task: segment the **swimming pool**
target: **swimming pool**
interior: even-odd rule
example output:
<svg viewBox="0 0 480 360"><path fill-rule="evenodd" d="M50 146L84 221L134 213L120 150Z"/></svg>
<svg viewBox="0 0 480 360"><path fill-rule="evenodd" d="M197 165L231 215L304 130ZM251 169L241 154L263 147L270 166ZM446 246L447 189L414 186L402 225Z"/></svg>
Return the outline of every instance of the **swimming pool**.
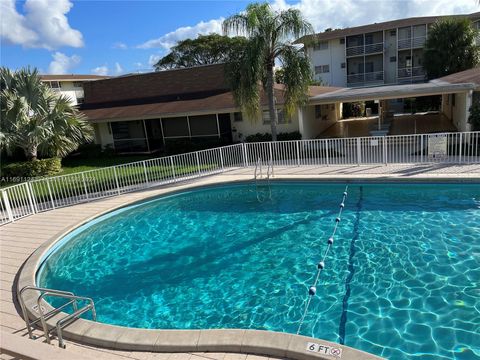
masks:
<svg viewBox="0 0 480 360"><path fill-rule="evenodd" d="M44 261L37 276L41 286L67 290L95 299L99 322L145 328L255 328L296 333L309 288L333 227L344 185L300 182L276 183L272 184L272 199L259 203L252 184L221 186L188 191L130 206L101 217L66 236ZM352 184L334 245L302 330L303 334L337 342L389 358L480 359L480 186L453 184Z"/></svg>

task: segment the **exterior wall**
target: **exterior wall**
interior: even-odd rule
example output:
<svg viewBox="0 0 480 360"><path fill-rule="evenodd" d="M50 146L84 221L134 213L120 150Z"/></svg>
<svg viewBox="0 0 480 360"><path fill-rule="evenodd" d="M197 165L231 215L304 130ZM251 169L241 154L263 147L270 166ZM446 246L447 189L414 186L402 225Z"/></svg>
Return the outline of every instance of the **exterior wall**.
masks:
<svg viewBox="0 0 480 360"><path fill-rule="evenodd" d="M384 79L386 84L392 83L396 83L397 63L398 59L397 58L397 37L395 28L390 30L386 30L384 33L385 42L384 47ZM392 31L393 29L395 32L392 36ZM391 61L392 58L395 58L395 61Z"/></svg>
<svg viewBox="0 0 480 360"><path fill-rule="evenodd" d="M342 87L346 86L346 67L342 68L342 63L346 63L345 56L345 45L340 43L340 38L339 38L328 41L328 49L316 50L311 46L307 48L307 53L312 67L312 71L316 80L321 80L324 85L335 86ZM315 74L315 66L320 66L323 65L329 65L330 71L327 73Z"/></svg>
<svg viewBox="0 0 480 360"><path fill-rule="evenodd" d="M84 94L83 87L75 86L73 85L81 82L74 81L76 82L70 81L58 81L60 84L60 88L53 88L51 89L55 91L70 98L71 104L76 105L83 101ZM46 83L50 83L50 81L45 81Z"/></svg>
<svg viewBox="0 0 480 360"><path fill-rule="evenodd" d="M472 93L470 90L469 92L453 94L446 94L442 95L442 99L441 112L449 119L450 119L455 126L459 131L470 131L471 125L468 123L469 111L472 101Z"/></svg>
<svg viewBox="0 0 480 360"><path fill-rule="evenodd" d="M104 123L97 123L92 126L94 126L95 134L95 143L98 144L102 145L102 147L109 145L113 147L113 135L110 128L110 123L106 122Z"/></svg>
<svg viewBox="0 0 480 360"><path fill-rule="evenodd" d="M302 139L314 139L329 127L338 121L340 112L341 112L340 104L329 104L325 105L310 105L303 108L299 111L300 121L300 131L302 135ZM316 117L318 114L318 107L316 110L316 106L321 106L321 117Z"/></svg>
<svg viewBox="0 0 480 360"><path fill-rule="evenodd" d="M259 133L271 133L271 128L270 124L264 124L262 118L254 120L245 118L240 121L235 122L233 118L233 114L231 114L231 122L233 137L233 142L243 141L247 136L252 135ZM291 118L290 122L286 124L277 124L277 133L287 133L292 132L299 131L299 119L297 114L294 114Z"/></svg>

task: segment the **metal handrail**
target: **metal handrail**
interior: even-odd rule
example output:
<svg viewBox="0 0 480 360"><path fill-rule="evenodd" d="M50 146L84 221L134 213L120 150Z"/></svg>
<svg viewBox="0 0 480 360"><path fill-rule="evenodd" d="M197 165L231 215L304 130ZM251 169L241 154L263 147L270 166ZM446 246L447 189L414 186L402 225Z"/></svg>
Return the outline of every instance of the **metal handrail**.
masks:
<svg viewBox="0 0 480 360"><path fill-rule="evenodd" d="M51 344L50 333L46 320L47 320L57 314L67 306L72 305L74 312L57 321L56 326L51 330L56 330L60 347L65 348L62 333L62 327L70 323L84 313L88 311L92 311L92 317L93 321L96 321L96 313L94 301L90 297L77 296L71 292L32 286L26 286L19 291L19 300L25 322L30 339L35 339L32 330L32 326L40 321L43 329L45 338L47 343ZM28 290L31 290L40 292L37 302L39 317L30 321L23 296L24 292ZM41 304L46 296L62 298L71 300L66 303L46 313L45 314ZM80 309L78 309L77 301L85 301L89 303Z"/></svg>

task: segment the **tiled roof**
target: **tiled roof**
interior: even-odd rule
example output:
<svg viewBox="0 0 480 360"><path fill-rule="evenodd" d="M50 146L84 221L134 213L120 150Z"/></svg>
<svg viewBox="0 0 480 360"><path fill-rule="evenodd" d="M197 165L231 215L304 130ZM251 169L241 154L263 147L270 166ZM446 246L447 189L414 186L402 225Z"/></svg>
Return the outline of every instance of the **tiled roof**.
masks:
<svg viewBox="0 0 480 360"><path fill-rule="evenodd" d="M446 16L432 16L428 17L415 17L395 20L371 24L348 28L329 31L305 36L297 40L296 43L307 43L313 41L323 41L341 38L348 36L361 34L398 28L415 25L427 24L434 23L437 19L448 17ZM462 15L453 15L449 17L464 18L469 18L471 21L480 19L480 12Z"/></svg>

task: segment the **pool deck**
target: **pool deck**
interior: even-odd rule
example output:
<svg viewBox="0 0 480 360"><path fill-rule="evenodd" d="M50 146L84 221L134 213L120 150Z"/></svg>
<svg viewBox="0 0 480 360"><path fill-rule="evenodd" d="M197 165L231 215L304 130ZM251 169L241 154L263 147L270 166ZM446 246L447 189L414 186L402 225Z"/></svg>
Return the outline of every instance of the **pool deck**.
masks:
<svg viewBox="0 0 480 360"><path fill-rule="evenodd" d="M29 340L16 297L16 289L32 281L35 268L40 256L49 246L63 235L81 224L106 212L146 198L193 187L236 181L252 180L253 168L233 170L222 174L145 190L49 211L30 216L0 227L0 328L1 334L0 359L29 358L27 352L33 352L38 359L89 359L137 359L192 360L210 359L221 360L262 360L284 358L311 359L316 358L334 359L330 356L322 357L315 353L308 353L304 348L308 339L289 334L267 333L269 340L264 338L267 332L241 331L220 334L210 331L199 331L195 338L196 344L192 351L176 352L175 347L171 347L171 352L134 351L109 348L102 348L82 343L82 338L96 332L91 329L83 329L83 335L74 340L67 338L67 349L63 350L44 344L42 336L35 341ZM383 181L453 181L480 182L480 165L437 165L424 164L420 165L373 166L281 167L275 167L274 179L309 179L313 180L362 181L374 180ZM217 352L200 352L202 339L208 344L223 341L222 336L231 338L232 346ZM373 359L377 357L344 347L343 359ZM166 340L157 334L156 345L152 350L165 351L168 347L163 346ZM271 351L256 350L272 339L277 342ZM118 331L115 345L125 336ZM253 355L259 353L271 353L271 356ZM12 341L11 335L6 334L14 334L16 341ZM274 339L268 334L278 334ZM35 330L36 335L41 335L41 331ZM76 328L75 323L69 327ZM322 340L316 342L329 343ZM206 344L205 349L211 349Z"/></svg>

